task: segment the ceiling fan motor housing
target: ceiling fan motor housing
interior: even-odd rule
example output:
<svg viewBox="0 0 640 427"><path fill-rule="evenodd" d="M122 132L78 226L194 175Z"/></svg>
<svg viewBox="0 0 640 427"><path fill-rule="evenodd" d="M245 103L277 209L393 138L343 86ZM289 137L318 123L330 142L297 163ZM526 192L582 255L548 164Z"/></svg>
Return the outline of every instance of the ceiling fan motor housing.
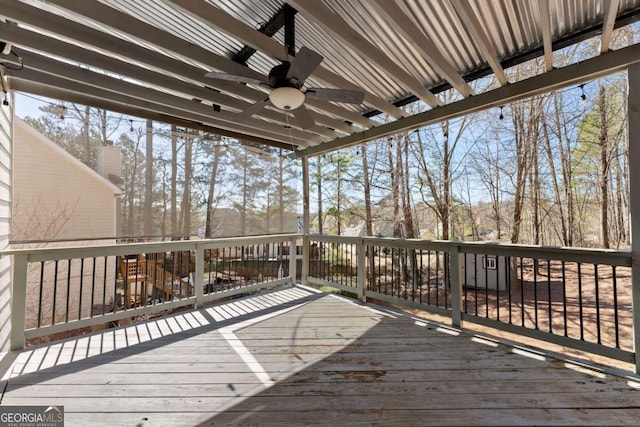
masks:
<svg viewBox="0 0 640 427"><path fill-rule="evenodd" d="M291 62L284 62L276 66L271 69L269 73L268 78L270 84L272 88L287 87L293 87L299 90L299 87L295 85L289 80L287 78L287 74L291 66Z"/></svg>

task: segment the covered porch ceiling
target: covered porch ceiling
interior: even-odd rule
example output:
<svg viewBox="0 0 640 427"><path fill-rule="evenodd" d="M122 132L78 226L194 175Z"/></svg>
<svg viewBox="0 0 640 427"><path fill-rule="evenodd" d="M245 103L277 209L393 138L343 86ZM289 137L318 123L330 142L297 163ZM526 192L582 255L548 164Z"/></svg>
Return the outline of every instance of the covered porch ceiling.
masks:
<svg viewBox="0 0 640 427"><path fill-rule="evenodd" d="M299 156L309 156L374 139L565 86L576 85L640 62L640 46L633 45L613 51L609 48L614 29L640 19L640 0L393 0L215 0L116 0L88 1L66 0L0 0L0 41L11 45L11 53L0 55L4 91L14 90L97 107L295 151ZM275 108L267 98L273 88L264 84L271 69L285 60L304 70L302 81L288 80L287 84L297 84L307 96L302 107L292 112ZM594 36L600 38L599 55L570 66L558 67L555 56L560 49ZM506 69L538 56L544 59L546 72L519 82ZM364 95L361 103L328 102L334 96L313 88L341 89ZM323 57L319 65L309 64L312 53L296 64L295 55L304 47ZM477 93L473 82L482 77L494 79L485 92ZM415 101L424 103L422 112L411 115L401 107ZM446 102L441 92L453 88L455 96ZM207 72L226 73L226 79L206 77Z"/></svg>

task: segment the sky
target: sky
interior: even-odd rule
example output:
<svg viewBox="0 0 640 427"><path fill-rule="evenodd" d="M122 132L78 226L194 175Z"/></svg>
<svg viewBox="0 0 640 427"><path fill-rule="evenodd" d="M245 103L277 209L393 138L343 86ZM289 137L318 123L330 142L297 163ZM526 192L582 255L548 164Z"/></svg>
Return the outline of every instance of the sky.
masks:
<svg viewBox="0 0 640 427"><path fill-rule="evenodd" d="M14 106L16 115L21 118L25 118L27 116L36 117L41 114L39 107L49 104L53 104L57 102L51 99L37 96L23 94L19 92L15 92L15 104Z"/></svg>

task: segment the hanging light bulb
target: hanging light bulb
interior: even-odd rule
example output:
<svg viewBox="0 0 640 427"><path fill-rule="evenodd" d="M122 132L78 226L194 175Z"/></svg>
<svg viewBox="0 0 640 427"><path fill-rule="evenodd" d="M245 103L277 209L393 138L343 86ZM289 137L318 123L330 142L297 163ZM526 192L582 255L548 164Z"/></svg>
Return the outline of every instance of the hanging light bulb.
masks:
<svg viewBox="0 0 640 427"><path fill-rule="evenodd" d="M581 96L580 94L581 102L583 105L586 104L587 97L584 91L584 84L582 84L578 86L581 90Z"/></svg>
<svg viewBox="0 0 640 427"><path fill-rule="evenodd" d="M505 106L500 106L500 111L499 120L503 120L504 119L503 108Z"/></svg>
<svg viewBox="0 0 640 427"><path fill-rule="evenodd" d="M65 114L66 108L63 104L61 107L61 112L59 117L61 121L64 121L65 119Z"/></svg>
<svg viewBox="0 0 640 427"><path fill-rule="evenodd" d="M8 99L8 95L6 91L4 93L4 99L2 104L5 106L8 106L9 104Z"/></svg>
<svg viewBox="0 0 640 427"><path fill-rule="evenodd" d="M129 120L130 122L130 132L134 133L132 132L134 132L133 121L134 120Z"/></svg>

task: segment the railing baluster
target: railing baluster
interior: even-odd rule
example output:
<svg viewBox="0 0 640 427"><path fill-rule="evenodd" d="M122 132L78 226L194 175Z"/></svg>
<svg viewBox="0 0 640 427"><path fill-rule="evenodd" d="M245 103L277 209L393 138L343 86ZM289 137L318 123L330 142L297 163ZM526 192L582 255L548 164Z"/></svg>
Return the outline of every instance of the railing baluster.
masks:
<svg viewBox="0 0 640 427"><path fill-rule="evenodd" d="M66 297L65 312L65 322L69 322L69 313L70 299L71 273L72 265L72 261L73 260L69 259L67 265L67 283L66 294L65 299Z"/></svg>
<svg viewBox="0 0 640 427"><path fill-rule="evenodd" d="M118 306L117 294L118 277L118 266L117 257L113 257L114 261L113 299L112 312L115 313ZM103 282L104 286L103 299L103 314L105 310L106 296L107 274L108 268L108 258L106 255L104 258L104 265ZM121 272L124 281L126 272ZM119 302L124 303L124 300Z"/></svg>
<svg viewBox="0 0 640 427"><path fill-rule="evenodd" d="M39 286L38 308L37 319L37 327L40 328L42 324L43 315L42 304L43 297L44 291L44 281L45 261L41 261L40 277ZM26 282L25 285L26 287Z"/></svg>
<svg viewBox="0 0 640 427"><path fill-rule="evenodd" d="M505 279L507 286L506 286L508 302L508 323L513 325L512 310L513 310L512 303L512 291L511 268L511 257L505 257Z"/></svg>
<svg viewBox="0 0 640 427"><path fill-rule="evenodd" d="M58 270L58 261L57 259L54 263L54 283L53 281L54 286L53 293L52 306L51 325L55 325L55 316L56 310L57 296L57 292Z"/></svg>
<svg viewBox="0 0 640 427"><path fill-rule="evenodd" d="M538 259L532 258L533 279L534 301L534 316L535 330L539 330L538 303L538 295L537 291L538 287L537 270L538 265L537 264Z"/></svg>
<svg viewBox="0 0 640 427"><path fill-rule="evenodd" d="M79 281L80 279L79 286L79 298L78 315L77 320L81 320L82 306L82 293L83 289L84 267L84 258L80 258L80 276ZM69 299L69 296L67 296L67 299Z"/></svg>
<svg viewBox="0 0 640 427"><path fill-rule="evenodd" d="M549 333L553 333L553 326L552 328L553 320L552 310L551 285L551 260L547 259L546 261L547 265L547 286L548 292L547 296L548 302L548 309Z"/></svg>
<svg viewBox="0 0 640 427"><path fill-rule="evenodd" d="M474 273L473 278L475 306L474 310L474 315L478 315L479 311L478 302L478 279L477 281L478 273L478 266L477 264L478 256L475 252L473 255L474 259L473 266L474 264Z"/></svg>
<svg viewBox="0 0 640 427"><path fill-rule="evenodd" d="M565 261L561 261L562 271L562 287L563 309L564 332L564 337L568 337L568 323L567 308L566 285L566 268Z"/></svg>
<svg viewBox="0 0 640 427"><path fill-rule="evenodd" d="M619 332L619 323L618 304L617 281L616 266L612 266L612 275L613 297L614 320L615 336L615 347L620 349Z"/></svg>
<svg viewBox="0 0 640 427"><path fill-rule="evenodd" d="M520 292L521 314L521 326L525 328L525 313L524 290L524 257L520 256L520 287L519 285Z"/></svg>
<svg viewBox="0 0 640 427"><path fill-rule="evenodd" d="M600 298L598 264L594 264L594 268L595 290L595 299L596 319L597 341L598 344L601 344L601 333L600 310Z"/></svg>
<svg viewBox="0 0 640 427"><path fill-rule="evenodd" d="M582 274L581 270L582 264L577 262L578 280L578 291L579 313L579 320L580 340L583 341L584 339L584 323L583 310L582 287Z"/></svg>

